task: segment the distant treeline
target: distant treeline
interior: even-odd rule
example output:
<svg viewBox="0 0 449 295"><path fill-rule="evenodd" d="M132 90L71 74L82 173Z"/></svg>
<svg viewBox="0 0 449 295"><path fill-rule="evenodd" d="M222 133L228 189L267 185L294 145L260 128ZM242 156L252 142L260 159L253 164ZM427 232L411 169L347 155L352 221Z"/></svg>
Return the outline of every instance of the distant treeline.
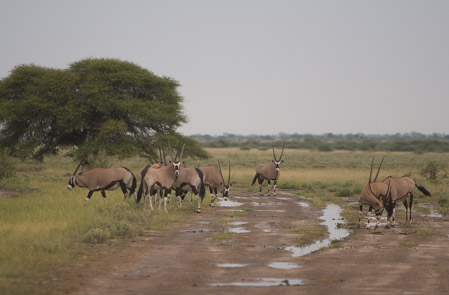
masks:
<svg viewBox="0 0 449 295"><path fill-rule="evenodd" d="M274 141L277 148L284 144L285 148L315 150L324 152L338 150L361 151L405 151L421 153L426 152L449 152L449 135L431 134L433 135L425 135L418 133L387 135L369 135L359 134L337 135L332 134L314 135L284 134L282 133L276 136L261 136L255 135L245 136L230 134L225 134L221 136L199 135L190 136L199 142L203 147L214 148L235 147L243 150L256 149L263 150L270 149Z"/></svg>

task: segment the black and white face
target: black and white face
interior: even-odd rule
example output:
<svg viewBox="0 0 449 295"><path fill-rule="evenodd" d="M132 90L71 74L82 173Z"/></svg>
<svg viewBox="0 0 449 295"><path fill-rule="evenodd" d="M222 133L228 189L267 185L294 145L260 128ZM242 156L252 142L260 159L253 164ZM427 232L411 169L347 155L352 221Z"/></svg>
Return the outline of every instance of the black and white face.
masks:
<svg viewBox="0 0 449 295"><path fill-rule="evenodd" d="M227 201L229 196L229 192L232 185L233 184L229 184L229 186L227 185L224 186L223 193L223 197L225 201Z"/></svg>
<svg viewBox="0 0 449 295"><path fill-rule="evenodd" d="M67 188L69 190L70 190L75 187L75 183L74 176L72 176L68 183Z"/></svg>
<svg viewBox="0 0 449 295"><path fill-rule="evenodd" d="M174 169L174 173L177 177L179 174L181 164L181 162L172 162L172 164Z"/></svg>
<svg viewBox="0 0 449 295"><path fill-rule="evenodd" d="M284 161L285 160L278 161L272 160L273 163L275 163L275 170L278 171L280 170L280 166Z"/></svg>

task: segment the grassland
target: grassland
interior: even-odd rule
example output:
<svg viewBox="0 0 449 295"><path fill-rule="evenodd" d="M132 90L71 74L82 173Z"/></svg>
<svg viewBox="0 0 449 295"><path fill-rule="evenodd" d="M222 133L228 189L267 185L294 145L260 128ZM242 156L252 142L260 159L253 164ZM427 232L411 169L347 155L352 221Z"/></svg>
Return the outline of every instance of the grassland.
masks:
<svg viewBox="0 0 449 295"><path fill-rule="evenodd" d="M133 199L123 202L120 190L107 193L108 201L104 203L99 193L95 193L87 205L82 206L88 190L78 188L68 192L66 186L69 178L76 164L69 158L63 155L47 157L43 163L33 162L17 162L17 173L12 178L4 179L0 184L0 190L8 191L8 196L0 198L0 294L13 294L36 293L36 282L52 277L58 269L74 263L87 254L92 247L103 247L107 245L125 245L140 235L144 235L150 230L166 230L171 228L174 223L184 221L194 211L187 201L182 209L177 209L173 201L169 208L170 214L149 211L137 206ZM340 197L357 195L368 179L372 152L314 152L298 150L285 150L278 188L291 190L294 194L310 197L316 206L323 206L327 200L338 201ZM427 188L433 193L433 197L425 197L417 192L417 205L431 203L443 213L449 209L449 194L445 191L449 183L449 179L444 177L431 181L420 175L420 170L432 161L446 168L449 163L449 153L422 153L424 154L394 152L387 153L383 168L380 174L381 179L389 175L397 176L408 175ZM231 160L231 175L233 190L256 191L258 186L250 186L258 163L271 161L272 155L271 150L240 150L236 148L206 149L211 157L202 161L186 159L189 166L213 164L219 159L224 173L227 178L227 160ZM137 175L146 162L143 158L133 158L125 160L111 159L111 166L127 166ZM376 164L384 153L376 153Z"/></svg>

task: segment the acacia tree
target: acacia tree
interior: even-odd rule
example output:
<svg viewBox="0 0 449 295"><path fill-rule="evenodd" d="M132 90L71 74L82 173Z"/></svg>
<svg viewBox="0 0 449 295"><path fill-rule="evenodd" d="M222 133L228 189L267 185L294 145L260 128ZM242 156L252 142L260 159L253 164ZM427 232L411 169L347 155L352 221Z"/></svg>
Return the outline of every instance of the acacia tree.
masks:
<svg viewBox="0 0 449 295"><path fill-rule="evenodd" d="M178 82L168 77L160 77L135 64L115 59L85 59L74 63L67 69L53 69L30 65L22 65L15 68L8 77L0 81L0 147L7 147L14 154L21 157L32 156L41 160L45 154L56 153L59 148L75 147L78 157L101 151L125 157L141 152L154 155L154 147L162 140L168 137L173 138L175 142L187 140L175 132L181 124L186 122L186 118L182 111L182 98L177 90ZM201 150L196 142L188 140L190 145L195 145L196 156L204 157L205 153Z"/></svg>

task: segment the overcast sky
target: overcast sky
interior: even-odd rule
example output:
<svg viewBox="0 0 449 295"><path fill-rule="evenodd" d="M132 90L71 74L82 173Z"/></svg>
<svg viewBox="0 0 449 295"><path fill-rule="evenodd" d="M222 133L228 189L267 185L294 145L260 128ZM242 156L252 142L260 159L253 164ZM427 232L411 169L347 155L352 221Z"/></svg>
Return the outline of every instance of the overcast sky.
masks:
<svg viewBox="0 0 449 295"><path fill-rule="evenodd" d="M16 65L32 63L41 66L65 69L73 62L86 58L117 58L135 63L161 76L170 76L181 83L179 90L184 99L184 111L190 121L178 130L185 135L198 134L219 135L223 133L247 134L310 133L349 133L390 134L400 132L449 133L449 1L412 0L340 1L261 0L143 1L79 0L74 1L54 0L0 0L0 78L5 78Z"/></svg>

